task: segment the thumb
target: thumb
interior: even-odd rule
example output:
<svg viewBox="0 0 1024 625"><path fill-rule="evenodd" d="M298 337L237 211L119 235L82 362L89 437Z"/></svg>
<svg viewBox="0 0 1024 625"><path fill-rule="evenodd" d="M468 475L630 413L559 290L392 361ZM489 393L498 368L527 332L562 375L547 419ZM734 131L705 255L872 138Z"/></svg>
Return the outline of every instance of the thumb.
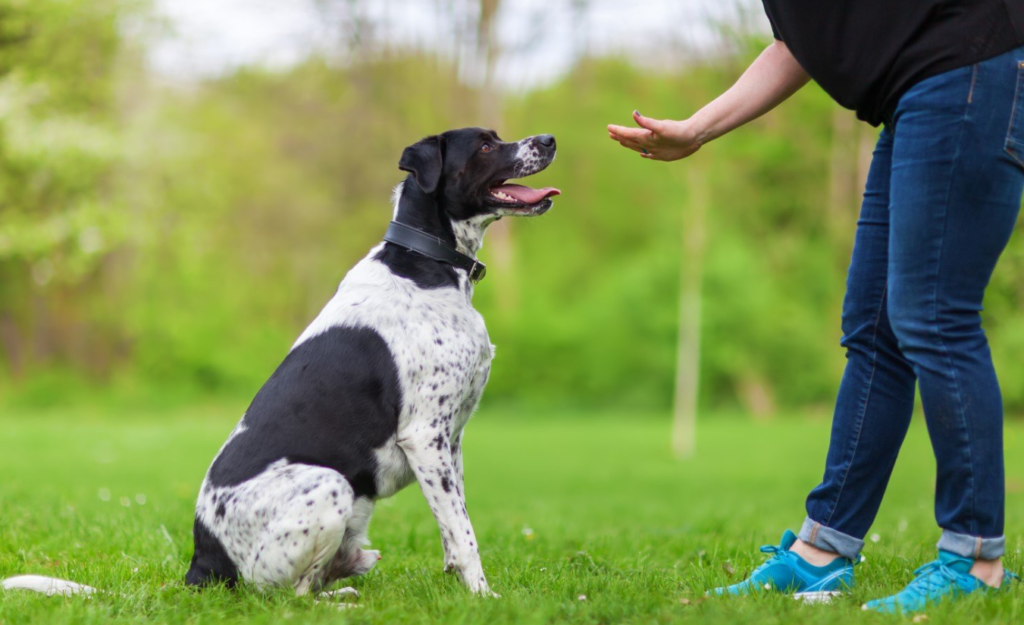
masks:
<svg viewBox="0 0 1024 625"><path fill-rule="evenodd" d="M636 109L633 113L633 117L635 121L639 126L657 133L663 132L665 125L663 121L642 116Z"/></svg>

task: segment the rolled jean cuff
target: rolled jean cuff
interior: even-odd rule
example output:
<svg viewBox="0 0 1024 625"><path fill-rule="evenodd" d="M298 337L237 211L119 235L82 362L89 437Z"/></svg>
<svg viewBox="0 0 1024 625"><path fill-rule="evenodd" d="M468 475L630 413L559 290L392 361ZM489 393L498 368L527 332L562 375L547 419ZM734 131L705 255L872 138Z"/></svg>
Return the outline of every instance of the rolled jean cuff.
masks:
<svg viewBox="0 0 1024 625"><path fill-rule="evenodd" d="M944 529L938 544L938 549L953 553L966 558L992 560L1002 557L1005 552L1005 537L986 538L955 533Z"/></svg>
<svg viewBox="0 0 1024 625"><path fill-rule="evenodd" d="M865 541L827 527L820 523L815 521L808 517L804 521L798 536L801 540L819 549L835 553L854 561L858 561Z"/></svg>

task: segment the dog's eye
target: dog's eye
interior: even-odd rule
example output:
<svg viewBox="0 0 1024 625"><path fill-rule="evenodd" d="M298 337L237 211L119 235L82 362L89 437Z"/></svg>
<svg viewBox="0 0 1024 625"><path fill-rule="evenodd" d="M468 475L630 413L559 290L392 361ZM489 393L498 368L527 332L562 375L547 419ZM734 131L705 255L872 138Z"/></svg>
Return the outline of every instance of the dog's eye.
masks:
<svg viewBox="0 0 1024 625"><path fill-rule="evenodd" d="M484 143L481 147L481 152L485 153L489 153L493 150L493 146L492 145L488 143Z"/></svg>

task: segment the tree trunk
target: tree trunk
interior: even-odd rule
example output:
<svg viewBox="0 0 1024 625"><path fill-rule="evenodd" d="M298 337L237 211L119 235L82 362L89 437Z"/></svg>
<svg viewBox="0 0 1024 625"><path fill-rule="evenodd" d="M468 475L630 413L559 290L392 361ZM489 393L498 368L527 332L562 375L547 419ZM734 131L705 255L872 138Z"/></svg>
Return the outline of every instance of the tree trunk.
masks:
<svg viewBox="0 0 1024 625"><path fill-rule="evenodd" d="M854 202L857 195L855 190L857 171L855 161L857 148L855 136L857 131L855 118L849 111L836 107L832 116L832 133L830 155L829 195L828 210L828 224L831 231L846 233L850 221L849 208Z"/></svg>
<svg viewBox="0 0 1024 625"><path fill-rule="evenodd" d="M694 454L696 447L696 424L698 407L702 284L702 271L706 232L707 183L703 168L691 164L687 169L687 184L689 191L689 205L684 212L680 280L679 329L677 351L677 365L671 442L673 453L679 458L687 458Z"/></svg>
<svg viewBox="0 0 1024 625"><path fill-rule="evenodd" d="M475 35L476 51L476 61L481 64L480 69L481 73L477 101L477 118L483 127L496 130L501 136L503 123L502 95L496 82L496 68L500 53L500 43L496 29L497 17L501 4L501 0L479 0L479 16ZM503 314L510 315L518 308L519 290L514 271L513 219L504 219L491 226L487 235L488 267L494 279L502 282L502 288L495 291L499 302L498 308Z"/></svg>

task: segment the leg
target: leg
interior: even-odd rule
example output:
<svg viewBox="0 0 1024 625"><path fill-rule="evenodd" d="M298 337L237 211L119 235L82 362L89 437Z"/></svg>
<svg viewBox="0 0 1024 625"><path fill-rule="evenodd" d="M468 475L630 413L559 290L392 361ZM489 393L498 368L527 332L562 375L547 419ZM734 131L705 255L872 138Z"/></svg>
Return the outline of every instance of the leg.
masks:
<svg viewBox="0 0 1024 625"><path fill-rule="evenodd" d="M863 539L875 517L912 416L915 379L910 365L900 352L886 313L890 190L893 139L890 131L883 131L878 141L867 182L847 282L847 291L843 309L843 345L847 351L847 363L838 394L824 478L807 499L807 517L795 550L802 555L806 545L855 560L863 546Z"/></svg>
<svg viewBox="0 0 1024 625"><path fill-rule="evenodd" d="M457 479L449 432L445 424L450 422L439 418L437 428L424 423L413 424L399 435L398 444L404 451L439 526L446 556L445 569L456 571L465 585L476 594L495 596L490 590L485 578L481 563L475 534L467 512L464 493L461 481Z"/></svg>
<svg viewBox="0 0 1024 625"><path fill-rule="evenodd" d="M334 557L324 577L323 585L326 586L335 581L349 577L364 575L374 568L381 557L378 550L366 550L361 548L369 543L367 536L367 529L374 507L374 502L368 498L359 498L354 503L352 516L349 520L341 545ZM343 589L330 593L324 594L354 594L354 589Z"/></svg>
<svg viewBox="0 0 1024 625"><path fill-rule="evenodd" d="M1005 56L929 79L909 91L899 105L892 181L889 315L903 352L912 363L918 377L925 416L937 462L935 516L944 533L938 547L968 558L994 560L1003 554L1004 483L1001 396L980 315L984 293L998 259L1013 230L1020 204L1024 178L1021 168L1005 151L1017 84L1024 79L1016 57Z"/></svg>
<svg viewBox="0 0 1024 625"><path fill-rule="evenodd" d="M303 465L290 465L282 468L280 475L266 479L256 478L251 486L258 494L258 505L249 512L250 518L267 519L255 541L244 577L258 586L293 586L298 596L320 587L329 565L341 546L348 523L353 513L353 492L347 481L333 470Z"/></svg>
<svg viewBox="0 0 1024 625"><path fill-rule="evenodd" d="M457 493L465 493L462 445L463 432L461 431L454 436L451 444L452 464L452 488ZM455 571L454 563L455 561L455 554L451 553L449 549L452 545L447 541L442 540L445 559L445 572L450 573Z"/></svg>

